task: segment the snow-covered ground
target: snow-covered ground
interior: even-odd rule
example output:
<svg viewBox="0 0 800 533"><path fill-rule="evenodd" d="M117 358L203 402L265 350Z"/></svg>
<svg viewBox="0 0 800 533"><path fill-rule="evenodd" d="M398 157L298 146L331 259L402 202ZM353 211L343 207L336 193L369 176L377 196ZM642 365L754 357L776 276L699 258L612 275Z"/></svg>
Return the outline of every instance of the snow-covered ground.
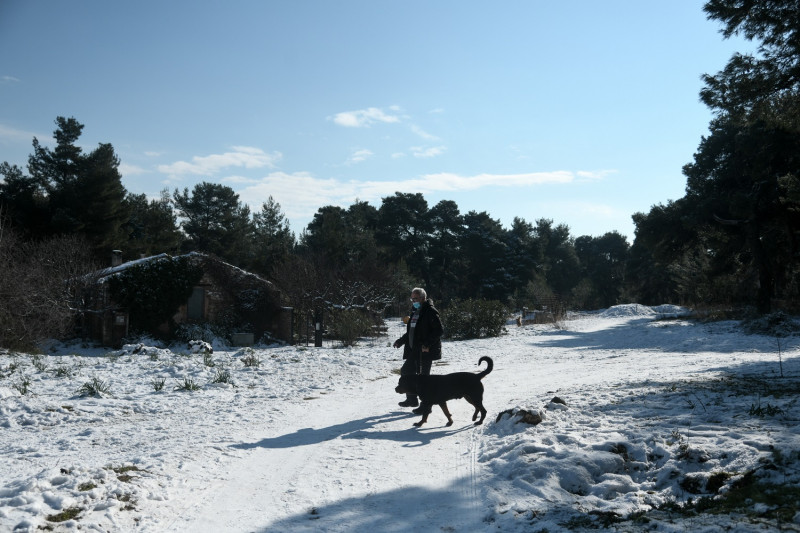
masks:
<svg viewBox="0 0 800 533"><path fill-rule="evenodd" d="M489 355L495 368L483 381L488 415L483 427L471 424L472 407L463 400L448 402L456 424L450 427L437 406L421 430L411 426L419 417L396 405L403 398L394 392L402 352L390 346L403 329L399 321L390 323L388 338L365 341L354 348L283 347L226 349L217 346L211 355L185 350L130 345L119 351L55 347L44 355L0 353L0 531L23 531L264 532L399 532L560 531L602 527L624 531L750 531L764 529L800 530L800 430L797 405L800 388L800 338L745 335L735 322L700 323L680 318L678 308L629 305L575 317L556 325L510 326L501 338L444 343L442 359L433 372L479 371L478 358ZM742 487L756 487L737 508L722 507L722 498L743 492ZM522 410L544 418L536 426L521 421ZM690 511L700 501L719 514ZM779 485L782 497L769 498L769 484Z"/></svg>

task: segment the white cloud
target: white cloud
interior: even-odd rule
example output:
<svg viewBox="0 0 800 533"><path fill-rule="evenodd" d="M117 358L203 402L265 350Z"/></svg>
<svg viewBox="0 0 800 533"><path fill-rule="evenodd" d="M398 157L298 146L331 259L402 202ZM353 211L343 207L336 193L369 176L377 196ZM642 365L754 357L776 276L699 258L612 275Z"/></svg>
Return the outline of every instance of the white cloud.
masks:
<svg viewBox="0 0 800 533"><path fill-rule="evenodd" d="M443 154L446 150L446 146L437 146L435 147L411 147L412 154L418 158L430 158L438 156Z"/></svg>
<svg viewBox="0 0 800 533"><path fill-rule="evenodd" d="M374 203L399 191L427 193L474 190L487 187L524 187L548 184L567 184L576 181L576 173L567 171L513 174L482 174L467 176L451 173L427 174L415 179L387 181L348 181L318 178L307 172L290 173L275 172L257 180L241 180L250 184L237 191L242 201L250 205L251 209L258 209L271 195L289 219L310 219L319 208L327 205L350 206L356 199Z"/></svg>
<svg viewBox="0 0 800 533"><path fill-rule="evenodd" d="M42 136L35 133L13 128L0 124L0 140L11 141L15 142L24 141L31 142L35 136L42 142L52 141L52 137L49 135Z"/></svg>
<svg viewBox="0 0 800 533"><path fill-rule="evenodd" d="M259 180L249 177L233 175L234 176L227 176L219 180L224 183L243 184L247 184L258 183Z"/></svg>
<svg viewBox="0 0 800 533"><path fill-rule="evenodd" d="M233 146L231 151L220 154L214 154L206 156L196 156L192 158L191 162L181 161L166 165L159 165L157 170L170 176L193 175L213 175L226 168L233 167L253 168L274 167L276 162L282 158L281 152L266 153L262 150L257 148L241 146Z"/></svg>
<svg viewBox="0 0 800 533"><path fill-rule="evenodd" d="M306 172L289 173L281 172L274 172L238 191L241 200L249 205L253 209L258 209L271 196L281 205L281 209L288 218L310 218L321 207L328 205L349 205L358 194L357 182L343 182L333 179L325 179L317 178Z"/></svg>
<svg viewBox="0 0 800 533"><path fill-rule="evenodd" d="M124 163L120 163L118 170L123 177L144 174L148 173L148 171L142 168L137 166Z"/></svg>
<svg viewBox="0 0 800 533"><path fill-rule="evenodd" d="M3 84L18 83L22 81L17 78L12 76L5 75L5 76L0 77L0 84Z"/></svg>
<svg viewBox="0 0 800 533"><path fill-rule="evenodd" d="M375 123L398 123L402 119L396 114L399 109L395 105L389 108L392 113L387 113L378 108L372 107L360 110L341 112L331 117L335 124L346 127L368 127Z"/></svg>
<svg viewBox="0 0 800 533"><path fill-rule="evenodd" d="M428 133L418 126L411 124L411 131L420 137L425 140L432 141L440 141L441 139L434 135Z"/></svg>
<svg viewBox="0 0 800 533"><path fill-rule="evenodd" d="M353 164L361 162L369 158L373 155L373 152L367 149L359 149L355 150L348 160L346 164Z"/></svg>
<svg viewBox="0 0 800 533"><path fill-rule="evenodd" d="M613 174L617 172L616 170L599 170L597 171L578 171L576 174L578 177L584 180L600 180L604 179L607 175Z"/></svg>
<svg viewBox="0 0 800 533"><path fill-rule="evenodd" d="M451 173L442 173L426 175L417 186L434 191L470 190L493 186L505 187L514 186L528 186L558 183L569 183L575 181L575 174L568 171L557 171L555 172L539 172L515 174L480 174L472 176L463 176Z"/></svg>

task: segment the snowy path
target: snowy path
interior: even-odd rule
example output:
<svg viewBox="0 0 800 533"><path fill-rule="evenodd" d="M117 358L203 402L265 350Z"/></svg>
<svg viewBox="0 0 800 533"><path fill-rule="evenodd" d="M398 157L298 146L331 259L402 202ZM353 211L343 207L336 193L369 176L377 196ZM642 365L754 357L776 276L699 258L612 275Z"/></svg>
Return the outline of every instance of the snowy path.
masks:
<svg viewBox="0 0 800 533"><path fill-rule="evenodd" d="M420 418L396 406L401 397L393 392L393 379L382 379L363 383L359 390L338 391L307 402L289 404L281 417L261 429L261 433L230 444L239 457L231 461L224 478L213 481L201 492L195 488L189 496L193 501L167 531L219 532L332 531L377 531L467 530L480 523L485 512L478 487L476 430L470 420L472 409L466 402L450 402L456 423L451 429L444 426L446 418L435 410L425 427L417 430L410 425ZM393 446L391 463L386 461L386 444ZM438 517L446 517L448 523L437 523ZM453 523L452 516L459 516L462 523ZM374 398L373 402L364 402L362 398ZM362 399L353 402L354 394ZM366 405L372 412L363 412Z"/></svg>
<svg viewBox="0 0 800 533"><path fill-rule="evenodd" d="M800 338L744 335L734 322L656 321L650 309L632 304L571 320L561 326L511 327L503 337L451 342L432 372L479 371L478 358L490 354L496 366L484 380L487 417L483 426L471 426L472 407L463 399L448 403L455 425L448 429L438 407L421 430L410 425L420 418L396 404L403 397L394 392L401 357L385 337L355 348L310 348L299 346L215 352L211 367L205 357L162 348L76 355L69 349L49 356L0 353L0 530L23 533L91 531L155 533L254 532L391 532L562 531L569 524L600 526L608 517L621 520L619 531L640 531L639 513L645 512L659 532L751 531L757 522L800 531L800 514L779 517L773 509L796 505L791 492L781 501L755 499L738 513L676 516L659 508L723 493L751 474L768 484L797 488L800 477L800 400ZM543 422L531 428L499 413L523 409L543 415ZM92 377L107 383L111 393L86 398L75 391ZM221 369L230 369L234 384L213 381ZM194 393L180 389L187 380L201 385ZM243 363L246 354L261 361L254 367ZM32 391L19 392L26 381Z"/></svg>

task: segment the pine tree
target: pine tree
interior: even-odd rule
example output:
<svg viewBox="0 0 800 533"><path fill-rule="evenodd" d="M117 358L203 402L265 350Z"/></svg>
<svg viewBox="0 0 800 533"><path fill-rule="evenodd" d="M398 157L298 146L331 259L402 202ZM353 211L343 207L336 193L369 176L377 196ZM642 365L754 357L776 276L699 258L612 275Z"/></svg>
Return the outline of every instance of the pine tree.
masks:
<svg viewBox="0 0 800 533"><path fill-rule="evenodd" d="M289 254L293 251L295 238L290 229L288 221L281 211L281 206L270 196L267 202L263 202L261 211L253 214L254 233L253 250L254 255L250 266L255 272L268 276L276 266L283 263Z"/></svg>
<svg viewBox="0 0 800 533"><path fill-rule="evenodd" d="M25 207L33 208L40 221L33 220L30 216L23 215L16 220L26 225L26 234L40 238L63 234L80 234L85 236L96 257L108 257L112 249L124 246L125 236L121 229L129 216L123 201L126 193L118 168L120 163L111 144L101 144L87 155L76 145L84 126L73 118L58 117L56 121L58 127L54 134L57 146L53 149L42 146L37 139L33 140L34 153L29 156L27 177L6 165L3 170L6 175L12 175L1 193L5 202L9 202L11 211L18 215Z"/></svg>
<svg viewBox="0 0 800 533"><path fill-rule="evenodd" d="M249 207L240 203L238 195L230 187L202 181L194 187L190 196L188 187L181 193L176 189L172 196L179 216L182 220L181 225L187 237L183 247L187 251L199 251L213 254L238 266L248 264L252 259L252 249L250 245L253 234L253 225L251 220Z"/></svg>

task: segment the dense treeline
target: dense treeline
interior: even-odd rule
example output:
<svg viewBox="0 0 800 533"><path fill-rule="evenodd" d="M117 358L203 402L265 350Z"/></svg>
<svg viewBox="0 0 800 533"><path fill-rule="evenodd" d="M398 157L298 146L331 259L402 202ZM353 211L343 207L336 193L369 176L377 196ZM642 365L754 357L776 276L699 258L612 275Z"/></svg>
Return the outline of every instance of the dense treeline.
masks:
<svg viewBox="0 0 800 533"><path fill-rule="evenodd" d="M757 55L734 55L720 73L704 76L705 86L701 92L701 99L714 113L709 135L703 138L693 160L683 168L687 180L685 197L655 206L647 214L635 213L636 235L629 262L628 277L639 285L633 290L645 299L680 297L690 302L755 305L760 312L767 312L777 306L796 310L798 302L798 232L800 228L800 21L800 4L792 0L710 0L703 7L709 17L723 22L723 36L740 34L759 43Z"/></svg>
<svg viewBox="0 0 800 533"><path fill-rule="evenodd" d="M56 148L44 148L35 138L26 173L18 167L3 163L0 195L6 227L30 242L66 235L82 235L98 263L107 263L113 249L122 249L128 259L160 253L203 251L276 281L293 305L308 297L348 306L375 306L405 295L411 285L423 285L441 300L480 298L527 306L560 300L581 307L604 307L618 302L624 287L624 267L630 245L619 233L573 239L567 227L542 218L534 224L517 217L509 230L486 212L461 213L454 201L442 201L431 207L420 193L398 193L383 199L378 207L359 201L348 207L322 206L297 239L277 203L271 198L254 214L230 187L204 181L189 189L162 192L156 200L127 192L122 184L113 147L105 143L86 155L76 144L83 127L75 118L57 117Z"/></svg>
<svg viewBox="0 0 800 533"><path fill-rule="evenodd" d="M738 33L759 43L757 56L734 55L720 73L705 76L701 98L715 115L691 162L682 169L687 179L686 196L653 206L648 213L634 213L635 237L632 245L617 231L600 236L572 236L568 227L540 217L532 222L518 216L508 229L486 212L463 212L449 199L430 206L421 193L399 193L383 198L377 207L358 200L348 207L322 206L296 238L279 206L272 197L253 213L230 187L203 181L189 190L164 190L156 200L127 192L121 182L118 159L110 143L85 154L76 144L83 127L75 118L58 117L55 149L43 148L35 138L26 170L4 163L0 167L1 248L11 242L41 242L63 235L81 235L97 261L106 262L112 249L124 250L126 257L197 250L209 253L275 281L287 297L287 303L302 311L318 308L321 302L341 308L364 307L377 310L402 299L412 285L422 285L445 306L452 301L472 298L497 300L515 308L557 304L583 309L605 307L623 301L715 306L754 306L764 313L777 306L794 310L798 301L799 282L800 180L800 6L791 0L709 0L703 8L711 19L721 20L725 37Z"/></svg>

